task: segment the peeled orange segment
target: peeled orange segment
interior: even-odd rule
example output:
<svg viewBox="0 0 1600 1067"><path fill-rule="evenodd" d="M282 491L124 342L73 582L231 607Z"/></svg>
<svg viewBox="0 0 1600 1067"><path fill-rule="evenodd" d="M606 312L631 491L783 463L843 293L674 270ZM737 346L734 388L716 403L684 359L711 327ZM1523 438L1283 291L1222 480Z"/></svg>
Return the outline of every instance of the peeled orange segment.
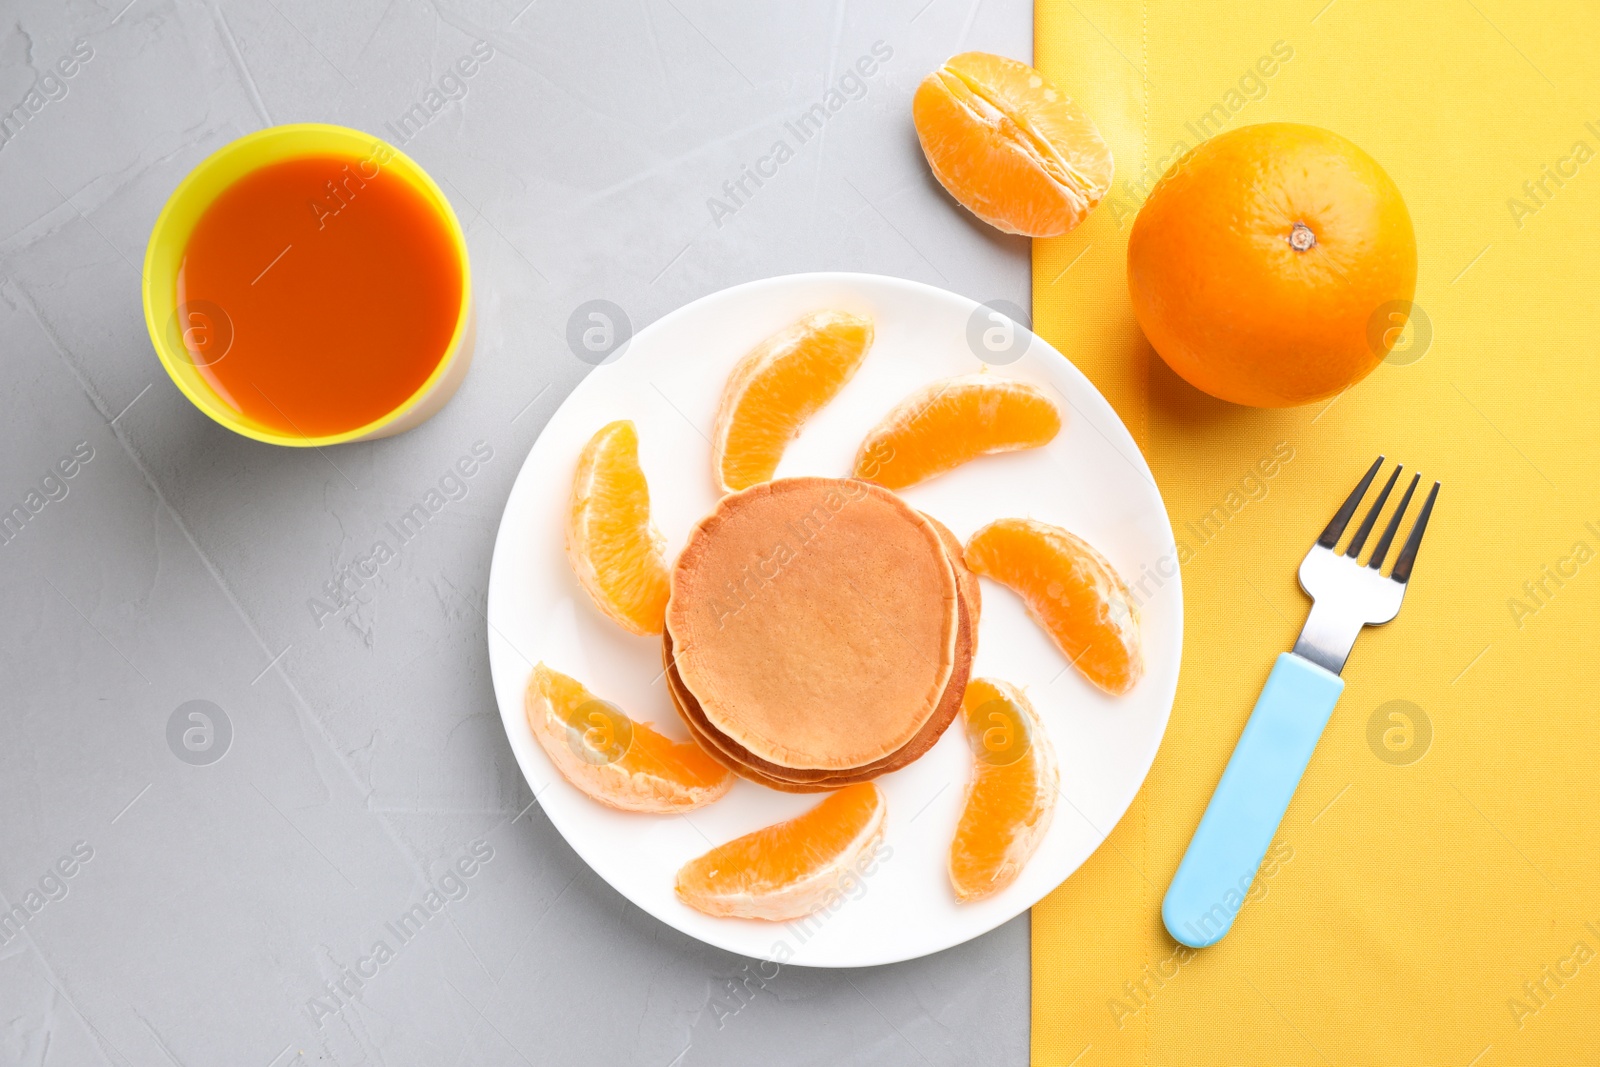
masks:
<svg viewBox="0 0 1600 1067"><path fill-rule="evenodd" d="M842 788L799 817L753 832L718 847L681 867L676 878L676 893L685 904L709 915L787 921L805 916L832 902L870 872L885 822L886 800L878 787L870 782Z"/></svg>
<svg viewBox="0 0 1600 1067"><path fill-rule="evenodd" d="M922 148L937 179L957 201L988 223L1004 231L1034 237L1061 236L1078 226L1109 190L1114 169L1111 152L1094 123L1074 101L1033 68L1013 59L972 51L954 57L922 82L913 99L913 120Z"/></svg>
<svg viewBox="0 0 1600 1067"><path fill-rule="evenodd" d="M539 663L534 669L525 695L525 714L531 731L563 777L582 792L603 804L629 812L678 813L698 808L719 799L731 788L734 776L693 742L672 741L643 722L636 722L609 703L598 699L577 681Z"/></svg>
<svg viewBox="0 0 1600 1067"><path fill-rule="evenodd" d="M837 310L822 310L809 315L763 340L738 363L725 386L712 439L714 475L724 491L738 491L771 479L789 442L798 434L806 420L828 403L853 376L874 340L872 321Z"/></svg>
<svg viewBox="0 0 1600 1067"><path fill-rule="evenodd" d="M1002 583L1021 595L1030 614L1089 681L1114 696L1131 691L1144 672L1137 616L1128 589L1107 560L1080 538L1059 527L1031 520L1001 519L979 530L968 542L965 553L967 566L977 573Z"/></svg>
<svg viewBox="0 0 1600 1067"><path fill-rule="evenodd" d="M974 759L973 773L951 848L948 870L958 899L967 902L992 895L1012 884L1040 845L1053 815L1058 787L1057 763L1049 740L1024 693L1007 683L990 679L972 679L963 700L963 718Z"/></svg>
<svg viewBox="0 0 1600 1067"><path fill-rule="evenodd" d="M1039 447L1053 440L1063 424L1058 408L1040 388L1025 382L976 373L935 382L904 400L870 433L861 446L855 462L854 476L893 489L905 488L955 468L979 456Z"/></svg>
<svg viewBox="0 0 1600 1067"><path fill-rule="evenodd" d="M663 554L664 540L651 524L648 486L638 460L638 437L632 421L620 420L606 425L594 435L581 454L573 485L566 535L567 557L581 585L604 614L635 635L660 635L663 630L665 609L669 594L668 573Z"/></svg>

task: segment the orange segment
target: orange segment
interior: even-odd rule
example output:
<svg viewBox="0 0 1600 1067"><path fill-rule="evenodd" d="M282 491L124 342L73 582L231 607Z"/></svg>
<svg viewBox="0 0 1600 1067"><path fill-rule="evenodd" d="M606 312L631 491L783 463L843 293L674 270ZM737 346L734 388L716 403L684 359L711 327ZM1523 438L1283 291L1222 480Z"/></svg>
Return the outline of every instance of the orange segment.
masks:
<svg viewBox="0 0 1600 1067"><path fill-rule="evenodd" d="M885 821L886 801L878 787L871 782L846 787L833 793L814 808L796 818L753 832L717 847L679 869L675 890L684 904L711 915L787 921L804 916L828 904L861 877L870 874Z"/></svg>
<svg viewBox="0 0 1600 1067"><path fill-rule="evenodd" d="M540 663L534 668L525 696L525 714L531 731L564 778L589 797L609 806L630 812L675 813L696 809L720 798L732 787L733 776L695 743L672 741L643 722L635 722L610 703L598 699L579 682Z"/></svg>
<svg viewBox="0 0 1600 1067"><path fill-rule="evenodd" d="M1030 614L1089 681L1112 695L1121 695L1130 691L1144 673L1137 616L1126 585L1105 558L1080 538L1059 527L1031 520L1002 519L979 530L969 541L965 553L969 569L1004 584L1022 596Z"/></svg>
<svg viewBox="0 0 1600 1067"><path fill-rule="evenodd" d="M1053 814L1057 794L1058 772L1052 746L1024 693L1005 682L981 678L970 681L962 704L967 737L974 757L973 773L951 848L949 873L958 898L964 902L991 896L1013 883L1042 841Z"/></svg>
<svg viewBox="0 0 1600 1067"><path fill-rule="evenodd" d="M1034 237L1060 236L1077 227L1108 191L1113 173L1112 154L1094 123L1074 101L1033 68L1013 59L972 51L954 57L922 82L913 99L913 120L921 145L934 173L947 192L979 218L1004 231Z"/></svg>
<svg viewBox="0 0 1600 1067"><path fill-rule="evenodd" d="M594 435L581 454L573 485L566 535L567 557L581 585L603 613L634 634L661 635L669 591L662 536L651 526L648 487L638 460L638 437L632 421L621 420L606 425Z"/></svg>
<svg viewBox="0 0 1600 1067"><path fill-rule="evenodd" d="M723 491L737 491L771 479L787 446L809 418L835 396L856 372L874 338L872 321L836 310L823 310L807 316L765 339L747 354L733 370L725 386L712 440L714 473Z"/></svg>
<svg viewBox="0 0 1600 1067"><path fill-rule="evenodd" d="M853 475L891 489L901 489L939 475L982 455L1040 447L1052 440L1063 425L1058 408L1041 389L1028 383L979 373L936 382L903 401L866 438L857 455Z"/></svg>

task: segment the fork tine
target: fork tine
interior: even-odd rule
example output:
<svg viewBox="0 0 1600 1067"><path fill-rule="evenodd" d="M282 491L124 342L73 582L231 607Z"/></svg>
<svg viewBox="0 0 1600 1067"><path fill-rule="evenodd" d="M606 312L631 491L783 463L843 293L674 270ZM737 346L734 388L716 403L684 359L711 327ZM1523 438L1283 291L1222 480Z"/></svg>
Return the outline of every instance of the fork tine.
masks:
<svg viewBox="0 0 1600 1067"><path fill-rule="evenodd" d="M1367 566L1374 570L1378 570L1382 564L1420 479L1420 475L1415 473L1385 530L1374 549Z"/></svg>
<svg viewBox="0 0 1600 1067"><path fill-rule="evenodd" d="M1356 559L1370 534L1385 502L1392 490L1404 466L1399 464L1392 473L1362 522L1346 551L1346 555L1352 559Z"/></svg>
<svg viewBox="0 0 1600 1067"><path fill-rule="evenodd" d="M1436 481L1424 502L1414 526L1397 559L1390 576L1394 580L1403 584L1409 580L1413 565L1440 488L1440 483Z"/></svg>
<svg viewBox="0 0 1600 1067"><path fill-rule="evenodd" d="M1384 460L1381 454L1368 470L1318 539L1318 544L1329 549L1333 549Z"/></svg>

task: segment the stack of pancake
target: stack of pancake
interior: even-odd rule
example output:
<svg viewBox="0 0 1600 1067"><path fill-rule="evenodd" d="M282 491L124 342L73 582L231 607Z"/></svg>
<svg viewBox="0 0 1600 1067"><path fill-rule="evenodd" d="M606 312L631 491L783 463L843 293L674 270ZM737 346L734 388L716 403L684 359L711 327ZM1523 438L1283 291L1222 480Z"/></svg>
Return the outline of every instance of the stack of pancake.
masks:
<svg viewBox="0 0 1600 1067"><path fill-rule="evenodd" d="M816 792L865 781L904 767L930 749L960 710L974 652L980 603L977 580L963 565L961 545L949 531L887 490L865 481L808 477L776 480L727 496L695 527L673 571L663 642L665 676L672 699L692 735L713 756L746 779L787 792Z"/></svg>

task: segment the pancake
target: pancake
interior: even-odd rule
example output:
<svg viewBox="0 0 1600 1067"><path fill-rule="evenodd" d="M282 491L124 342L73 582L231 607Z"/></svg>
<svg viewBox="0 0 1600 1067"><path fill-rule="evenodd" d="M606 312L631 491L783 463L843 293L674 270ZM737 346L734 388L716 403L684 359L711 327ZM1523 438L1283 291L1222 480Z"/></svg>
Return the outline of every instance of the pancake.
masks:
<svg viewBox="0 0 1600 1067"><path fill-rule="evenodd" d="M889 759L914 739L941 708L959 659L961 613L956 569L934 524L890 491L855 479L793 478L766 483L727 496L695 527L675 567L666 618L678 679L704 719L702 732L727 738L756 760L789 770L846 774Z"/></svg>
<svg viewBox="0 0 1600 1067"><path fill-rule="evenodd" d="M794 793L813 793L833 790L849 783L835 783L831 781L808 783L795 783L767 777L739 763L724 753L694 725L694 721L683 711L674 692L673 701L692 738L715 760L740 777L771 789Z"/></svg>
<svg viewBox="0 0 1600 1067"><path fill-rule="evenodd" d="M838 788L896 771L921 757L934 745L959 713L972 664L976 630L963 588L958 585L958 605L960 612L957 666L934 714L912 740L896 752L864 766L833 772L787 768L758 758L711 726L692 694L688 693L674 665L671 632L663 635L663 662L667 686L675 707L693 736L712 756L742 776L774 788L807 787L804 791Z"/></svg>
<svg viewBox="0 0 1600 1067"><path fill-rule="evenodd" d="M923 512L923 516L930 522L940 536L947 555L953 564L959 589L966 607L970 614L970 623L975 654L982 602L980 579L966 565L964 559L965 549L962 543L947 526L933 516Z"/></svg>

